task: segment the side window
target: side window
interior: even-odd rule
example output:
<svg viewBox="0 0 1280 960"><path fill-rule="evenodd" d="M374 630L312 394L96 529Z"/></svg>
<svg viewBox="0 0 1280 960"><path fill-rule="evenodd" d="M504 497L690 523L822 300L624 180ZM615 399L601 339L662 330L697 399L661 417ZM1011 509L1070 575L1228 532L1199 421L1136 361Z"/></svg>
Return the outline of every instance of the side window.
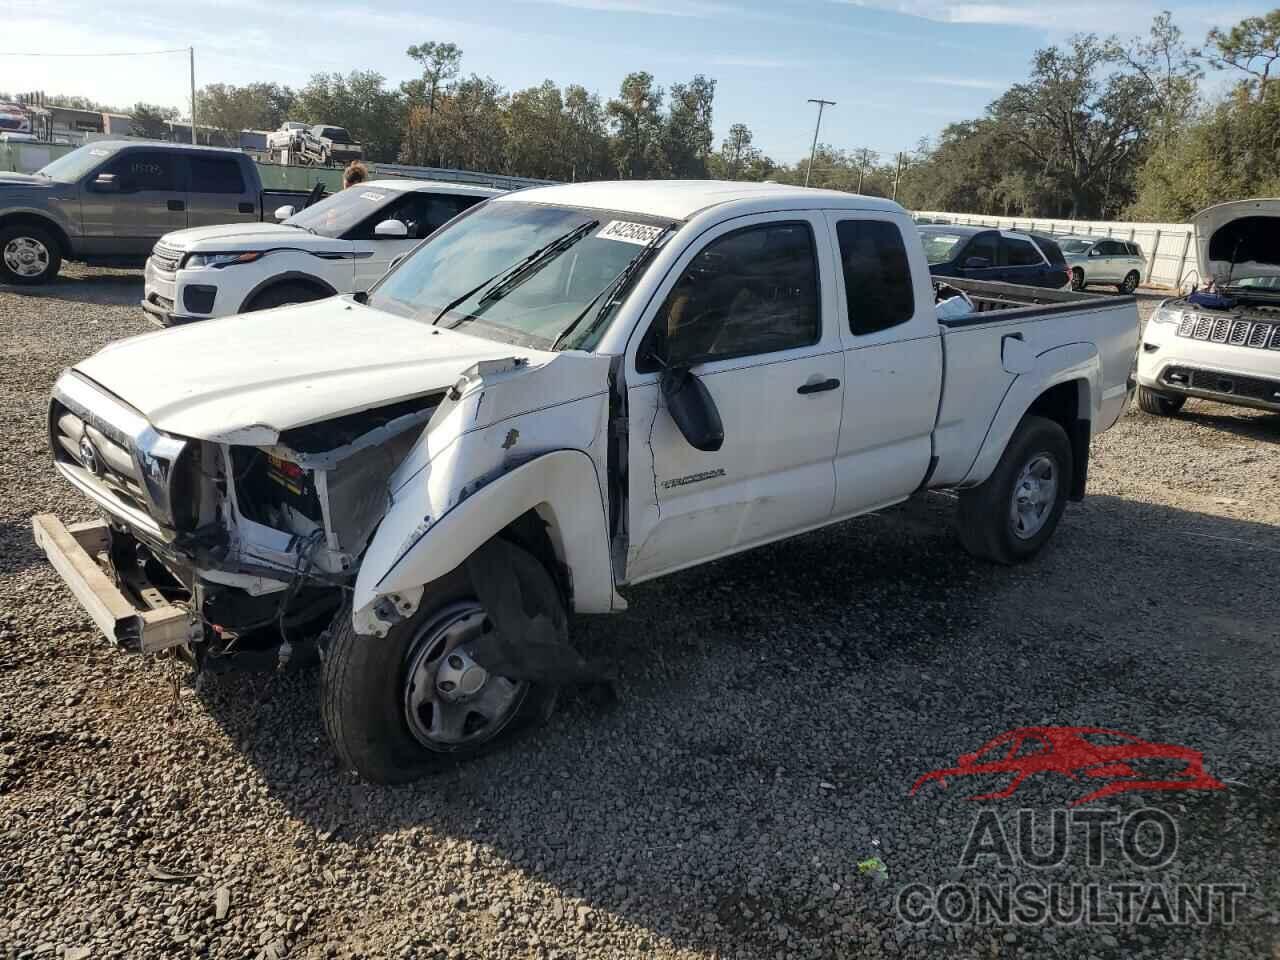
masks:
<svg viewBox="0 0 1280 960"><path fill-rule="evenodd" d="M233 159L225 157L206 157L194 155L189 157L190 171L190 191L197 193L241 194L246 190L239 163Z"/></svg>
<svg viewBox="0 0 1280 960"><path fill-rule="evenodd" d="M850 331L859 335L874 333L906 322L915 314L911 274L902 235L896 225L882 221L843 220L837 224L837 233L846 292Z"/></svg>
<svg viewBox="0 0 1280 960"><path fill-rule="evenodd" d="M102 172L114 174L123 191L177 191L177 155L159 151L139 150L125 152L110 163Z"/></svg>
<svg viewBox="0 0 1280 960"><path fill-rule="evenodd" d="M413 235L423 239L457 215L479 202L479 198L447 194L436 195L432 194L421 194L425 201L425 214L419 226L419 232Z"/></svg>
<svg viewBox="0 0 1280 960"><path fill-rule="evenodd" d="M1016 238L1002 237L1000 243L1002 257L1001 265L1017 267L1022 266L1038 266L1042 264L1043 260L1040 254L1030 242Z"/></svg>
<svg viewBox="0 0 1280 960"><path fill-rule="evenodd" d="M962 264L971 257L976 257L986 259L989 266L995 267L999 261L995 234L982 234L972 239L964 253Z"/></svg>
<svg viewBox="0 0 1280 960"><path fill-rule="evenodd" d="M655 371L662 363L693 363L774 352L817 343L821 332L818 274L813 233L807 222L779 222L739 229L709 242L685 269L658 312L638 355L638 368L643 372Z"/></svg>
<svg viewBox="0 0 1280 960"><path fill-rule="evenodd" d="M1119 243L1112 241L1102 241L1097 244L1097 248L1100 256L1113 256L1122 255L1122 251Z"/></svg>

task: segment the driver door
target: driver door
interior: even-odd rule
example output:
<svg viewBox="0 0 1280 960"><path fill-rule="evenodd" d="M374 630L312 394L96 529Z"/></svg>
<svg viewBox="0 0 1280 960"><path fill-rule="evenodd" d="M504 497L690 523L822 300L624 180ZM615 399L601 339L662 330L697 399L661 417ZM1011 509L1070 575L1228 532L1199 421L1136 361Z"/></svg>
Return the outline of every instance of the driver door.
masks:
<svg viewBox="0 0 1280 960"><path fill-rule="evenodd" d="M635 582L816 526L830 518L835 491L834 460L842 407L844 366L835 308L834 264L822 214L792 213L743 217L708 231L685 251L665 280L628 350L628 403L629 547L626 580ZM659 381L661 366L683 359L708 390L721 418L725 440L718 451L695 450L681 433L660 398Z"/></svg>
<svg viewBox="0 0 1280 960"><path fill-rule="evenodd" d="M185 169L181 155L175 152L149 149L126 149L87 176L80 196L84 236L83 249L88 255L144 261L163 234L187 228ZM113 189L103 189L94 181L103 173L114 177Z"/></svg>

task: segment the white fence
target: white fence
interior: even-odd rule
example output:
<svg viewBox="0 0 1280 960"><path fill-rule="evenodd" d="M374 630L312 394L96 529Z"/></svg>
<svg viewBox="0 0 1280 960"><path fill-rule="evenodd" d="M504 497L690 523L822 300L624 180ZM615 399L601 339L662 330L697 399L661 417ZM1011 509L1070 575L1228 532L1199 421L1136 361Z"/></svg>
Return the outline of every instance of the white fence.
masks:
<svg viewBox="0 0 1280 960"><path fill-rule="evenodd" d="M1143 280L1144 285L1177 288L1195 264L1195 251L1192 246L1192 227L1188 224L1123 222L1099 222L1002 217L922 211L915 211L917 217L957 224L989 226L995 228L1041 232L1056 235L1078 235L1113 237L1137 243L1145 255L1147 266Z"/></svg>

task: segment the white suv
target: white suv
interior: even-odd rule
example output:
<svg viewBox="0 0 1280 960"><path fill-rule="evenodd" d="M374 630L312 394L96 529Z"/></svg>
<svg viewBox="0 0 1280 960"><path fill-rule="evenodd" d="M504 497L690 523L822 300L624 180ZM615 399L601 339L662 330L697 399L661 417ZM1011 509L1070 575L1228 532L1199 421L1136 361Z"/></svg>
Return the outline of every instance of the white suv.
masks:
<svg viewBox="0 0 1280 960"><path fill-rule="evenodd" d="M1188 396L1280 412L1280 199L1227 202L1204 210L1192 220L1200 279L1208 289L1162 303L1146 326L1138 356L1138 403L1145 412L1166 417L1179 412Z"/></svg>
<svg viewBox="0 0 1280 960"><path fill-rule="evenodd" d="M384 274L393 261L461 212L503 191L489 188L404 179L369 182L344 190L296 213L289 206L278 209L281 224L241 223L181 230L161 237L146 264L143 309L165 326L314 300L342 293L362 293Z"/></svg>

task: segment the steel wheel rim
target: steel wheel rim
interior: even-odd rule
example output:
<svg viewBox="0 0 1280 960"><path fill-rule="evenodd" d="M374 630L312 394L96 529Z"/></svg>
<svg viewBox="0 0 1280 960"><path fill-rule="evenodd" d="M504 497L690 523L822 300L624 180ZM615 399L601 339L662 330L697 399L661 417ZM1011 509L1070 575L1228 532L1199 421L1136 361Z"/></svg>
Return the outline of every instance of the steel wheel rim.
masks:
<svg viewBox="0 0 1280 960"><path fill-rule="evenodd" d="M43 243L33 237L19 236L11 239L4 248L3 257L6 267L16 275L29 278L39 276L49 268L49 250Z"/></svg>
<svg viewBox="0 0 1280 960"><path fill-rule="evenodd" d="M528 694L528 683L486 673L469 655L466 644L493 628L483 607L474 600L450 605L426 620L416 631L407 656L402 693L403 715L411 734L421 745L436 752L451 752L492 740L509 724Z"/></svg>
<svg viewBox="0 0 1280 960"><path fill-rule="evenodd" d="M1010 522L1014 536L1024 540L1033 538L1043 529L1051 514L1056 501L1060 471L1056 459L1048 452L1040 452L1030 458L1021 471L1013 489L1010 506Z"/></svg>

